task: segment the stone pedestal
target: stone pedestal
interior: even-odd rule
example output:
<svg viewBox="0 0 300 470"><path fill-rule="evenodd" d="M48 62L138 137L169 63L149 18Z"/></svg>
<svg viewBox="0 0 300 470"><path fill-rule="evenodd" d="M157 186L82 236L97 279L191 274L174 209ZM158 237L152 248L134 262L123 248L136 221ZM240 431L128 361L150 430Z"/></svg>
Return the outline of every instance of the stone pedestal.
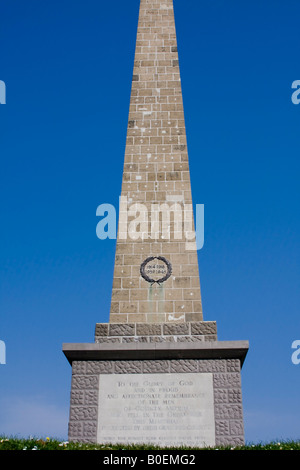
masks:
<svg viewBox="0 0 300 470"><path fill-rule="evenodd" d="M63 344L63 351L72 366L71 401L69 427L69 441L104 443L146 443L169 447L184 445L197 447L221 445L240 445L244 443L243 414L240 371L248 350L248 341L217 341L216 322L189 322L174 324L165 323L151 324L140 323L122 324L97 324L95 331L95 343Z"/></svg>

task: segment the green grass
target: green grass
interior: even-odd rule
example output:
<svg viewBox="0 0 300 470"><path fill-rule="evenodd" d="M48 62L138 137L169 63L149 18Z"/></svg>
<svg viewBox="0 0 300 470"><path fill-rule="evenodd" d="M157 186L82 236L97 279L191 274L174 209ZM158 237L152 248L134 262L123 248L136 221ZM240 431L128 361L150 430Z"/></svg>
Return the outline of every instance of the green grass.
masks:
<svg viewBox="0 0 300 470"><path fill-rule="evenodd" d="M65 442L54 439L48 437L44 439L32 438L23 439L14 437L10 437L0 436L0 450L175 450L204 450L202 449L185 447L167 448L145 445L108 445ZM248 444L244 446L236 447L222 447L218 446L214 448L209 448L205 450L300 450L300 441L280 441L276 442L253 444Z"/></svg>

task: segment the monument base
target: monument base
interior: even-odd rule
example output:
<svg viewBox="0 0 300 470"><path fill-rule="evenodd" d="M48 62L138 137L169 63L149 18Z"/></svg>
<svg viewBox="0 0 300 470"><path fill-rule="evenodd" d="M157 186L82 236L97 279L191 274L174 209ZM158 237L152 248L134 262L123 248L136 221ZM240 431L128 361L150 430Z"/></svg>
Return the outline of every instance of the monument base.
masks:
<svg viewBox="0 0 300 470"><path fill-rule="evenodd" d="M131 324L96 324L95 343L63 344L63 351L72 366L72 375L69 429L69 441L98 443L151 444L167 447L182 446L203 447L221 445L244 445L244 428L240 371L248 350L248 341L217 341L216 322L189 322L191 323Z"/></svg>

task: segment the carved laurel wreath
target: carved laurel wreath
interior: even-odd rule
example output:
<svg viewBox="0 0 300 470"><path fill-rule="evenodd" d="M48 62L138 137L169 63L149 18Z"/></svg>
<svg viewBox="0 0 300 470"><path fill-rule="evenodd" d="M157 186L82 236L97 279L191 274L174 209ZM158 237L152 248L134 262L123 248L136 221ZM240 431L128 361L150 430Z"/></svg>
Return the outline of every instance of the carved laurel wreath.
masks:
<svg viewBox="0 0 300 470"><path fill-rule="evenodd" d="M140 267L140 273L143 278L148 282L152 284L156 283L160 284L164 282L171 276L172 272L172 266L170 262L165 258L161 256L157 256L159 257L150 257L143 261L143 262ZM166 264L167 268L167 272L165 276L157 280L150 278L145 272L145 268L147 264L155 259L159 260Z"/></svg>

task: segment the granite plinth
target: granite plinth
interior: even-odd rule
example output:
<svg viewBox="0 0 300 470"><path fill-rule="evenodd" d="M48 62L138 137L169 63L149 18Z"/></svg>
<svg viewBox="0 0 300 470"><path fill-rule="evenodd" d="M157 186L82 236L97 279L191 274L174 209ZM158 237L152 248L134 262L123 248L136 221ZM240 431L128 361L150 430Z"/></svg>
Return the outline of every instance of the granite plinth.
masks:
<svg viewBox="0 0 300 470"><path fill-rule="evenodd" d="M96 324L94 343L67 343L63 345L63 352L72 366L71 401L69 427L69 440L85 442L113 442L130 442L158 443L157 439L165 429L165 437L161 444L166 446L171 444L200 446L205 445L242 445L244 441L243 414L240 372L249 348L248 341L217 341L216 336L216 327L214 322L194 322L187 325L153 325L131 324L115 326L108 324ZM185 436L180 427L181 420L185 429L190 428L189 436ZM211 333L210 335L200 334L198 340L187 340L197 333ZM177 390L174 396L169 395L165 390L172 387ZM203 391L195 394L196 388ZM211 387L206 384L211 380ZM111 414L106 410L113 410Z"/></svg>

